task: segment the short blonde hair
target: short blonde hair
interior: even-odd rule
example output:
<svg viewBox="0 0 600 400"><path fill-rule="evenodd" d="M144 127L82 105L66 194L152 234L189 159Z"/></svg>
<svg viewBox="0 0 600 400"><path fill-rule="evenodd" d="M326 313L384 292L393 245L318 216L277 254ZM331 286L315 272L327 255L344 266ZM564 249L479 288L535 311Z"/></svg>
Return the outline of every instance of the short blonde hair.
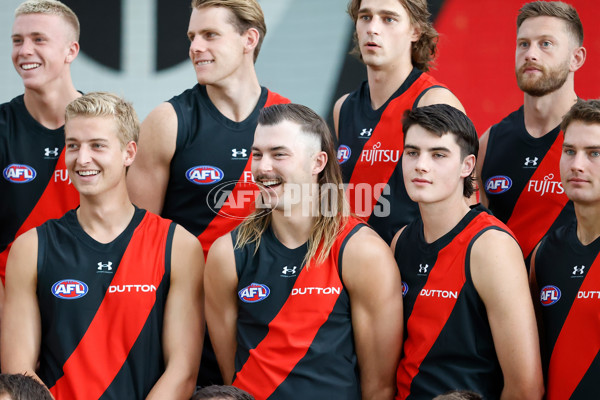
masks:
<svg viewBox="0 0 600 400"><path fill-rule="evenodd" d="M137 142L139 135L139 121L136 113L131 103L112 93L104 92L90 92L74 100L66 106L65 117L66 122L76 117L113 117L115 121L117 129L117 136L123 149L130 141Z"/></svg>
<svg viewBox="0 0 600 400"><path fill-rule="evenodd" d="M57 0L27 0L19 5L15 11L15 18L21 15L32 14L36 14L57 15L61 17L72 27L75 41L79 41L80 33L80 24L77 16L70 8L63 3Z"/></svg>

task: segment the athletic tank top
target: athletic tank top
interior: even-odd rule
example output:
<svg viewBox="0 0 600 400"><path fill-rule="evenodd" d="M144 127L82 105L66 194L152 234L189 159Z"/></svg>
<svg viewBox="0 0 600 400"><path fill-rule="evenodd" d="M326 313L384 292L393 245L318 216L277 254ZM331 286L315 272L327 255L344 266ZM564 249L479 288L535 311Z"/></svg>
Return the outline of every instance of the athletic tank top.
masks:
<svg viewBox="0 0 600 400"><path fill-rule="evenodd" d="M14 98L11 102L0 105L0 166L2 173L0 180L0 227L0 277L4 284L6 261L11 245L15 238L28 230L40 225L50 218L58 218L79 204L79 194L71 183L66 169L63 152L65 140L63 127L55 130L48 129L41 125L30 115L25 106L23 95Z"/></svg>
<svg viewBox="0 0 600 400"><path fill-rule="evenodd" d="M58 220L51 220L38 228L38 281L37 286L42 328L39 375L57 400L100 399L144 399L164 371L162 344L163 314L170 282L170 265L172 241L175 224L143 210L136 209L134 216L127 228L112 242L103 244L92 239L79 225L74 209Z"/></svg>
<svg viewBox="0 0 600 400"><path fill-rule="evenodd" d="M470 256L472 245L481 234L490 229L506 230L505 226L495 218L482 206L476 206L450 232L432 243L426 243L423 234L423 224L420 218L407 226L399 237L395 251L395 257L401 273L404 301L405 339L402 356L397 373L398 393L396 399L429 399L453 389L472 390L481 394L486 399L499 399L503 386L503 377L497 357L485 307L475 288L471 277Z"/></svg>
<svg viewBox="0 0 600 400"><path fill-rule="evenodd" d="M535 263L535 274L540 296L533 301L539 301L543 325L542 334L542 344L544 369L547 374L546 396L547 400L564 399L596 399L600 393L600 296L600 238L584 247L576 236L577 222L573 222L559 228L543 239L536 254Z"/></svg>
<svg viewBox="0 0 600 400"><path fill-rule="evenodd" d="M434 87L443 87L432 76L414 68L405 81L383 106L376 110L372 110L368 82L363 82L359 89L349 94L341 107L339 119L339 136L338 159L342 170L344 183L348 184L347 193L352 212L366 221L389 244L397 231L418 216L418 206L409 198L404 185L401 163L404 141L402 126L402 116L405 110L415 108L419 101L426 91Z"/></svg>
<svg viewBox="0 0 600 400"><path fill-rule="evenodd" d="M343 250L348 240L361 226L356 219L351 219L336 240L326 261L321 264L303 267L302 262L307 250L307 244L295 249L289 249L279 242L270 227L263 236L257 252L254 243L234 250L238 277L238 311L237 334L238 346L235 359L236 375L233 384L253 394L257 400L266 399L288 399L301 397L309 399L342 399L349 400L361 398L356 355L354 345L349 297L341 278ZM232 237L235 245L237 234L234 230Z"/></svg>

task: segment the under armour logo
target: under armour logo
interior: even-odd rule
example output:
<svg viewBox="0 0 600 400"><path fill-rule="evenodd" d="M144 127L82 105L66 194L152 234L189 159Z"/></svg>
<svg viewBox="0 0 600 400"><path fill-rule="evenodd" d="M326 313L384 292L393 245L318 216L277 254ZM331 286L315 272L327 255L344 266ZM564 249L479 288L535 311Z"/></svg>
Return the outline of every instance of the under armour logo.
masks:
<svg viewBox="0 0 600 400"><path fill-rule="evenodd" d="M370 137L372 133L372 128L367 130L365 127L359 134L362 137Z"/></svg>
<svg viewBox="0 0 600 400"><path fill-rule="evenodd" d="M538 157L534 157L532 160L530 157L526 157L524 164L524 166L537 166L538 164Z"/></svg>
<svg viewBox="0 0 600 400"><path fill-rule="evenodd" d="M247 150L245 149L238 150L234 148L233 150L232 148L232 157L235 158L242 156L240 157L246 158L247 156Z"/></svg>
<svg viewBox="0 0 600 400"><path fill-rule="evenodd" d="M428 268L429 268L428 264L422 265L424 264L419 264L419 273L422 274L427 274Z"/></svg>
<svg viewBox="0 0 600 400"><path fill-rule="evenodd" d="M584 274L585 266L577 267L579 266L574 266L572 275L582 275Z"/></svg>
<svg viewBox="0 0 600 400"><path fill-rule="evenodd" d="M58 157L59 153L59 148L55 147L52 151L50 148L45 148L44 151L45 157L49 157L51 156Z"/></svg>
<svg viewBox="0 0 600 400"><path fill-rule="evenodd" d="M112 271L112 263L111 261L107 261L109 262L105 264L101 262L98 262L98 266L97 270L99 271L103 271L105 269L108 271Z"/></svg>
<svg viewBox="0 0 600 400"><path fill-rule="evenodd" d="M288 266L284 266L282 270L282 274L287 275L289 271L289 273L293 274L291 275L296 274L297 265L291 268L286 267Z"/></svg>

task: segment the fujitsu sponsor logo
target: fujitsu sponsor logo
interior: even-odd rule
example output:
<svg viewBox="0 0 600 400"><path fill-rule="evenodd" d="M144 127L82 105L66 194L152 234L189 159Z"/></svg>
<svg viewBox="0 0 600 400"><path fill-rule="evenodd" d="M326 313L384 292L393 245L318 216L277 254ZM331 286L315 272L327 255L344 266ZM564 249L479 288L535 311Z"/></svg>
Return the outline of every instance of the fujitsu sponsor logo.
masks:
<svg viewBox="0 0 600 400"><path fill-rule="evenodd" d="M434 289L422 289L419 295L422 296L427 297L446 298L457 299L458 295L457 291L440 290Z"/></svg>
<svg viewBox="0 0 600 400"><path fill-rule="evenodd" d="M600 291L579 291L577 295L577 298L580 299L589 299L600 300Z"/></svg>
<svg viewBox="0 0 600 400"><path fill-rule="evenodd" d="M292 296L301 295L340 295L342 288L340 287L324 287L326 288L318 287L305 287L303 288L293 288L291 294Z"/></svg>
<svg viewBox="0 0 600 400"><path fill-rule="evenodd" d="M153 285L141 284L131 284L127 285L113 285L109 286L108 293L125 293L140 292L147 293L156 292L157 288Z"/></svg>
<svg viewBox="0 0 600 400"><path fill-rule="evenodd" d="M381 149L381 142L377 142L370 150L362 150L360 161L363 162L369 163L372 165L377 162L378 163L385 163L389 162L396 163L399 161L401 154L401 150L395 150Z"/></svg>
<svg viewBox="0 0 600 400"><path fill-rule="evenodd" d="M549 174L542 179L544 180L530 180L528 183L527 191L532 192L539 193L540 196L544 196L546 194L555 194L559 195L564 193L564 189L560 180L556 181L552 179L554 179L554 174Z"/></svg>

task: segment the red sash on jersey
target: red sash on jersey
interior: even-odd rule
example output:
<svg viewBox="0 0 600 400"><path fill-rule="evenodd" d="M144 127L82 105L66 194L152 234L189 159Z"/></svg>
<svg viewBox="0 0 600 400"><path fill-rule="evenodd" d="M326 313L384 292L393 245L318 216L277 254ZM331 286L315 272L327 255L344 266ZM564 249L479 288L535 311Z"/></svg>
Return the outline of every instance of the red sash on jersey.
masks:
<svg viewBox="0 0 600 400"><path fill-rule="evenodd" d="M569 399L575 390L600 350L600 307L598 298L579 299L575 298L555 344L551 357L549 366L546 398L550 400ZM598 293L600 282L600 256L598 255L589 270L578 292L594 291Z"/></svg>
<svg viewBox="0 0 600 400"><path fill-rule="evenodd" d="M365 143L360 157L355 166L346 192L348 196L351 211L362 218L367 218L371 215L376 204L397 165L403 150L404 134L402 128L402 116L405 110L412 108L417 97L426 89L432 86L440 85L434 78L427 74L423 73L416 80L402 95L390 101L383 113L369 140ZM392 155L392 160L384 162L371 162L377 159L381 151L389 151L388 155ZM371 157L362 156L370 153ZM393 160L395 154L397 159Z"/></svg>
<svg viewBox="0 0 600 400"><path fill-rule="evenodd" d="M257 186L250 182L244 182L244 178L251 167L251 157L250 157L237 183L228 197L228 199L221 207L217 215L211 221L204 230L198 237L203 247L205 260L213 242L221 236L229 232L238 226L244 218L248 216L255 208L255 203L257 192ZM276 93L269 91L264 107L268 107L275 104L281 104L290 103L290 100Z"/></svg>
<svg viewBox="0 0 600 400"><path fill-rule="evenodd" d="M99 399L112 382L126 360L133 345L137 339L156 301L156 291L149 293L111 293L107 292L84 336L63 366L64 375L49 390L56 399ZM165 251L168 232L171 221L163 219L151 213L147 213L135 230L118 268L111 282L111 286L120 285L152 285L158 288L165 274ZM161 357L161 354L153 354L148 357ZM162 263L156 269L157 262Z"/></svg>
<svg viewBox="0 0 600 400"><path fill-rule="evenodd" d="M275 318L268 325L268 333L256 348L250 350L249 358L236 376L233 385L253 394L256 400L263 400L269 397L287 377L295 366L305 355L322 325L327 321L340 295L330 294L315 296L296 296L290 295ZM321 264L303 268L299 274L292 290L299 288L316 287L326 288L331 287L343 287L339 274L338 265L338 258L341 245L346 236L359 222L354 219L350 219L336 240L327 259ZM301 320L297 317L311 315L308 319Z"/></svg>
<svg viewBox="0 0 600 400"><path fill-rule="evenodd" d="M54 172L49 181L42 195L32 210L15 235L15 239L23 233L44 223L49 219L60 218L68 211L79 205L79 194L69 180L65 181L60 180L56 182L56 171L62 170L66 170L64 148L57 162ZM12 246L12 241L3 252L0 253L0 276L3 285L5 282L5 274L7 257Z"/></svg>
<svg viewBox="0 0 600 400"><path fill-rule="evenodd" d="M409 396L411 383L418 373L421 364L433 346L449 318L458 299L450 297L441 302L437 297L419 295L416 300L406 326L407 338L404 344L404 354L397 369L397 379L398 393L395 399L404 399ZM491 226L489 215L485 213L481 213L474 218L452 241L439 252L436 262L430 273L426 283L422 290L446 290L452 292L458 290L458 297L466 281L465 272L465 261L467 249L473 237L486 227Z"/></svg>
<svg viewBox="0 0 600 400"><path fill-rule="evenodd" d="M545 193L543 196L551 196L551 201L544 197L543 207L539 204L541 200L540 194L536 192L528 192L526 187L520 195L516 203L510 218L507 222L507 226L512 230L520 245L525 258L529 256L532 250L547 232L565 206L568 200L566 194ZM560 176L556 176L562 151L562 146L564 138L561 130L558 135L555 141L532 176L530 180L544 181L547 176L552 175L560 181Z"/></svg>

